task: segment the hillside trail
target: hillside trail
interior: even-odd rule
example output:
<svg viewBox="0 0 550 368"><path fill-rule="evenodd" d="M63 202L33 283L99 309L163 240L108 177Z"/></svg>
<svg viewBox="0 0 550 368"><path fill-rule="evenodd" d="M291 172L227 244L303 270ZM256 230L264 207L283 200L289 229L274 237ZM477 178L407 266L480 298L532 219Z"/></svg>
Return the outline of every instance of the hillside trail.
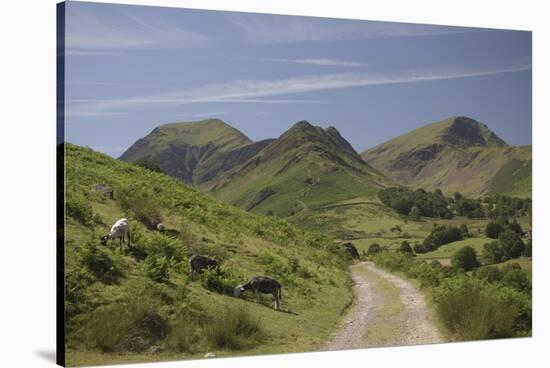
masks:
<svg viewBox="0 0 550 368"><path fill-rule="evenodd" d="M362 262L351 266L352 277L355 284L355 301L350 310L341 329L334 335L324 350L337 350L389 346L398 346L440 343L444 341L431 319L430 313L421 294L410 282L388 272L380 269L370 262Z"/></svg>

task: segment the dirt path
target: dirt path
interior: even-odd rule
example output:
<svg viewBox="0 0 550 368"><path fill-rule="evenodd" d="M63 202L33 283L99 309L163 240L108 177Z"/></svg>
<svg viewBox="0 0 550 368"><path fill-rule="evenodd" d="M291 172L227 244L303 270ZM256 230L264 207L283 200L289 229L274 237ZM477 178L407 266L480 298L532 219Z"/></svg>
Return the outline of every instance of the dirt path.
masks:
<svg viewBox="0 0 550 368"><path fill-rule="evenodd" d="M439 343L444 341L432 322L430 314L420 292L408 281L376 267L371 262L362 262L351 267L352 275L355 285L356 300L349 313L342 328L336 333L330 343L326 346L324 350L335 350L387 346L396 346Z"/></svg>

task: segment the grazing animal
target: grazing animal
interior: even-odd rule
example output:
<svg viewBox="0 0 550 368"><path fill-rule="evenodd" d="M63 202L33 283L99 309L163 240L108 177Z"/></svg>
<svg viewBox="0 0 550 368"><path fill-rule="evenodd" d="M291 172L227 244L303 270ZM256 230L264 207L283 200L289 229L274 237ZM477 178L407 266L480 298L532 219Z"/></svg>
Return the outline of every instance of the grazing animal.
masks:
<svg viewBox="0 0 550 368"><path fill-rule="evenodd" d="M122 247L126 237L128 238L128 244L130 247L130 232L128 220L125 217L116 221L115 223L111 228L110 232L101 238L102 244L106 245L109 240L114 239L119 239L121 252L122 252Z"/></svg>
<svg viewBox="0 0 550 368"><path fill-rule="evenodd" d="M256 297L256 301L259 302L260 300L260 293L268 294L272 294L274 298L275 302L275 307L278 311L281 307L281 284L271 277L255 276L250 281L245 284L237 286L234 291L234 297L240 297L241 293L247 290L253 291Z"/></svg>
<svg viewBox="0 0 550 368"><path fill-rule="evenodd" d="M356 248L352 243L348 242L349 243L344 243L343 246L344 247L346 252L349 254L352 259L359 259L360 257L358 252Z"/></svg>
<svg viewBox="0 0 550 368"><path fill-rule="evenodd" d="M157 231L162 232L164 232L166 229L165 225L161 223L158 223L156 226Z"/></svg>
<svg viewBox="0 0 550 368"><path fill-rule="evenodd" d="M207 256L195 254L189 258L190 274L192 279L194 279L196 273L201 273L202 269L209 268L216 268L216 270L219 270L219 266L218 262L214 259L207 257Z"/></svg>

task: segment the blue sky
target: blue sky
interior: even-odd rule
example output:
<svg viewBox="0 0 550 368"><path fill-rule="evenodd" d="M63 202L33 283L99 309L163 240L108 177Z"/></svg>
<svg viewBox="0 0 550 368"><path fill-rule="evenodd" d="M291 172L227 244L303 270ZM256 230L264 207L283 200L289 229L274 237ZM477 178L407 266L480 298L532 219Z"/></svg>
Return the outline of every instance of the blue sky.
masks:
<svg viewBox="0 0 550 368"><path fill-rule="evenodd" d="M322 127L335 126L359 152L428 123L457 115L468 116L483 122L508 143L516 145L531 144L531 32L303 17L75 2L68 2L66 10L65 89L65 119L66 141L87 146L116 157L137 140L159 125L170 122L220 118L255 140L277 137L297 121L304 119Z"/></svg>

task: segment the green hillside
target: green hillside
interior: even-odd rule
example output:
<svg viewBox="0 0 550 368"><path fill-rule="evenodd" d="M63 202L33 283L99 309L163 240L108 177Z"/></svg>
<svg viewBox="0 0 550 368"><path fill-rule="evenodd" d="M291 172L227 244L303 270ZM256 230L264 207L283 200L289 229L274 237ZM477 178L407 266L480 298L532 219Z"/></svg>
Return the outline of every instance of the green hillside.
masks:
<svg viewBox="0 0 550 368"><path fill-rule="evenodd" d="M313 126L305 120L296 124L277 139L271 143L226 179L213 187L212 192L217 198L250 211L263 214L272 214L282 217L293 216L301 212L316 210L324 205L358 197L375 198L379 189L384 187L388 181L380 174L363 161L348 142L333 127L326 129Z"/></svg>
<svg viewBox="0 0 550 368"><path fill-rule="evenodd" d="M246 161L264 147L270 141L253 142L241 132L218 119L212 119L194 122L165 124L154 129L150 134L134 143L127 151L123 153L120 159L128 162L149 161L158 165L164 172L185 182L197 186L206 185L210 181Z"/></svg>
<svg viewBox="0 0 550 368"><path fill-rule="evenodd" d="M351 301L350 284L340 249L326 237L301 230L283 220L256 215L222 203L168 176L113 159L89 149L67 144L66 148L65 311L67 326L67 364L72 365L103 364L122 362L183 359L202 356L209 351L217 356L308 351L319 349L337 326L342 313ZM255 275L270 275L281 281L283 312L271 309L272 297L264 296L262 304L255 303L251 294L242 300L229 296L233 287ZM99 240L116 220L123 217L129 218L132 236L132 247L121 250L115 242L103 247ZM187 258L196 252L212 256L221 262L221 273L205 272L199 280L189 280ZM95 184L106 184L114 190L112 199L95 190ZM146 227L152 220L160 221L168 228L163 234Z"/></svg>
<svg viewBox="0 0 550 368"><path fill-rule="evenodd" d="M396 182L415 188L430 190L440 189L449 195L457 191L472 196L479 196L489 194L503 194L524 197L531 197L531 147L513 147L508 145L491 131L486 125L465 117L453 117L442 121L430 124L376 146L362 153L362 157L372 166Z"/></svg>

